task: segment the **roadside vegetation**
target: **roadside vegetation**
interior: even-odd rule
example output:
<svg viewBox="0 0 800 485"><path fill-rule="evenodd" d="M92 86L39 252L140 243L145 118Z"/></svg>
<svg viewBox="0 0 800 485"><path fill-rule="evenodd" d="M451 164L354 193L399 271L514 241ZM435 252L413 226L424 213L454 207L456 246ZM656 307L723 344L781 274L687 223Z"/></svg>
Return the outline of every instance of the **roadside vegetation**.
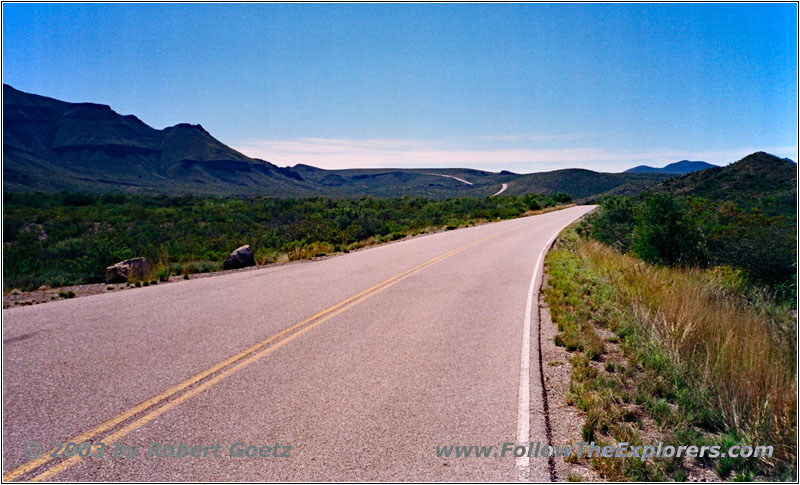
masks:
<svg viewBox="0 0 800 485"><path fill-rule="evenodd" d="M244 198L143 196L119 193L100 195L77 193L8 193L4 194L3 216L4 232L4 292L12 289L33 290L44 284L53 287L102 282L108 265L133 257L145 257L150 264L152 281L165 281L171 276L221 270L221 261L240 245L250 244L258 264L313 258L428 232L517 217L568 203L571 198L568 194L511 196L438 200L405 197L392 199L336 199L319 197L306 199Z"/></svg>
<svg viewBox="0 0 800 485"><path fill-rule="evenodd" d="M698 479L751 480L761 477L780 480L797 480L797 379L796 214L754 206L744 209L729 201L717 201L659 193L636 198L612 197L605 199L598 211L564 233L546 261L549 278L544 293L558 331L555 342L571 352L572 375L567 401L585 413L582 439L599 443L626 442L637 445L723 445L775 446L772 458L664 458L641 461L637 458L591 458L588 463L607 480L675 480Z"/></svg>
<svg viewBox="0 0 800 485"><path fill-rule="evenodd" d="M604 198L600 210L586 218L578 230L586 236L625 253L631 252L650 264L686 267L703 267L728 266L739 270L746 285L768 287L778 299L796 303L797 283L796 242L796 212L785 214L793 206L785 205L754 206L746 211L730 200L716 201L695 197L677 197L669 194L657 193L646 197L634 198L620 196Z"/></svg>

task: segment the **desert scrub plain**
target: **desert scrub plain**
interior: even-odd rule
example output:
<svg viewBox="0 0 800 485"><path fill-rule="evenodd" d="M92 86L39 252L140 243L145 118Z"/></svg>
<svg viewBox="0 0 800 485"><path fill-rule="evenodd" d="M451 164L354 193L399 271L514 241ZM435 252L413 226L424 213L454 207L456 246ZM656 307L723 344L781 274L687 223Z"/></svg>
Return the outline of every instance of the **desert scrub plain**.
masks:
<svg viewBox="0 0 800 485"><path fill-rule="evenodd" d="M65 192L53 194L5 192L3 209L4 239L4 293L29 292L42 286L59 287L103 282L106 266L131 257L146 257L152 270L148 281L136 282L140 284L169 281L171 276L219 271L224 258L242 244L250 244L258 264L308 259L399 239L408 236L528 215L570 202L567 194L457 198L444 200L404 197L393 199L338 199L323 197L300 199L278 199L266 197L154 196L113 193L98 195Z"/></svg>
<svg viewBox="0 0 800 485"><path fill-rule="evenodd" d="M661 458L642 462L637 458L580 458L607 480L679 480L695 479L750 480L765 478L775 480L797 480L796 313L793 302L776 302L773 292L746 281L741 272L724 266L702 269L648 264L633 255L627 255L598 242L579 236L575 226L564 232L545 261L549 276L544 294L557 330L556 343L571 352L571 382L565 399L584 413L582 440L606 444L625 441L634 446L663 444L680 445L774 445L774 457L767 459L719 458L715 459ZM582 479L579 474L570 474L572 480Z"/></svg>

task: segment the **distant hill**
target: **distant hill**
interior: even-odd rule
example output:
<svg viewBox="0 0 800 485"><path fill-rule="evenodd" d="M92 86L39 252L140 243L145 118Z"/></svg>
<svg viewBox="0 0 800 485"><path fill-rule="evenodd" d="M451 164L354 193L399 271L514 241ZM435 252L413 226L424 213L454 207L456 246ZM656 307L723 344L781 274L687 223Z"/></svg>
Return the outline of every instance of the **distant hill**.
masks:
<svg viewBox="0 0 800 485"><path fill-rule="evenodd" d="M523 195L530 192L550 194L560 191L567 192L575 199L581 202L591 202L601 195L612 193L633 195L671 176L667 174L636 174L614 173L601 173L583 169L563 169L554 171L521 175L514 179L507 190L509 194Z"/></svg>
<svg viewBox="0 0 800 485"><path fill-rule="evenodd" d="M348 169L328 170L302 164L290 168L314 187L314 194L337 197L359 197L365 195L380 197L416 196L440 199L452 197L471 196L478 197L490 195L497 191L503 177L496 173L465 169ZM451 177L466 179L473 185L466 184Z"/></svg>
<svg viewBox="0 0 800 485"><path fill-rule="evenodd" d="M675 174L685 174L712 168L718 166L702 161L695 161L683 160L681 161L672 163L662 168L658 168L645 165L641 165L627 170L623 173L652 173Z"/></svg>
<svg viewBox="0 0 800 485"><path fill-rule="evenodd" d="M764 152L756 152L732 164L722 167L716 167L678 177L668 179L650 188L648 192L665 192L683 196L703 197L710 200L721 201L729 200L744 208L759 207L769 212L789 214L797 214L797 165L789 159L782 159Z"/></svg>
<svg viewBox="0 0 800 485"><path fill-rule="evenodd" d="M266 161L248 157L217 140L201 126L183 123L160 130L150 127L133 115L120 115L105 105L90 103L71 103L24 92L3 84L3 188L7 191L78 191L93 192L124 191L146 193L186 193L228 195L260 195L276 197L303 197L316 196L349 197L374 196L378 197L419 196L439 199L464 196L483 197L496 193L502 184L509 184L505 194L522 195L531 192L547 194L565 192L582 201L594 200L603 193L636 194L669 176L657 173L633 173L613 174L574 169L520 175L506 171L499 173L467 169L370 169L326 170L307 165L280 167Z"/></svg>

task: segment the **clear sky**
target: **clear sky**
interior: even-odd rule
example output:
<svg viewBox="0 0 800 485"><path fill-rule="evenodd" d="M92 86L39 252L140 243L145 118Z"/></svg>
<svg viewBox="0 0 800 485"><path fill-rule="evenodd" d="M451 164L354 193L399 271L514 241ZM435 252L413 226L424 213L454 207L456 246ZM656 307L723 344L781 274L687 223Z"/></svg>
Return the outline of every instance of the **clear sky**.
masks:
<svg viewBox="0 0 800 485"><path fill-rule="evenodd" d="M134 114L156 129L182 122L201 123L213 136L245 153L283 166L305 163L325 168L454 166L528 172L574 167L617 172L641 163L659 166L682 159L704 160L724 165L758 149L797 159L797 6L793 4L338 4L7 4L3 5L3 81L19 89L69 101L89 101L106 104L122 114Z"/></svg>

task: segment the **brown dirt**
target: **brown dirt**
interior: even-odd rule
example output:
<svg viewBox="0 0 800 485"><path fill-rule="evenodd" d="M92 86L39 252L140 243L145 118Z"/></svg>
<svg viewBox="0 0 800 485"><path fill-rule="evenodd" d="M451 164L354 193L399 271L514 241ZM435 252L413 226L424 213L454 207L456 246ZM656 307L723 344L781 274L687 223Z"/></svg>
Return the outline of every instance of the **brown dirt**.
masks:
<svg viewBox="0 0 800 485"><path fill-rule="evenodd" d="M558 331L551 319L549 308L544 301L544 297L540 298L541 338L543 368L548 401L550 422L553 439L553 445L560 446L582 442L581 430L585 420L585 413L567 403L566 395L569 388L572 370L569 360L572 355L562 347L554 345L554 338ZM581 476L583 481L605 481L596 471L591 468L584 459L579 463L569 463L562 458L555 459L557 481L566 482L570 476L576 477ZM546 277L542 288L546 285Z"/></svg>

